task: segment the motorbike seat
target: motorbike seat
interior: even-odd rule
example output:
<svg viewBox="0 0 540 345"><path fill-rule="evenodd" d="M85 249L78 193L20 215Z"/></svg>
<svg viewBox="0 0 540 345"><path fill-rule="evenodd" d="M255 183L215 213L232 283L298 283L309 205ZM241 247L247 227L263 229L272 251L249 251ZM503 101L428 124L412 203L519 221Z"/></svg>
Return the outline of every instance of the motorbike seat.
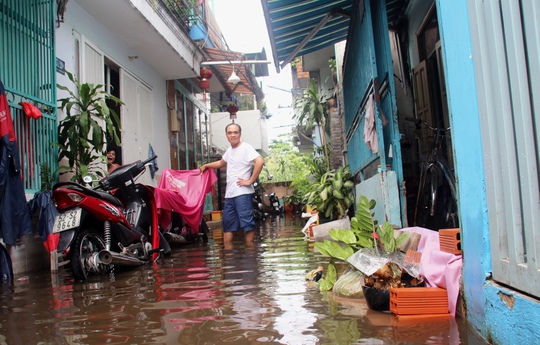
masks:
<svg viewBox="0 0 540 345"><path fill-rule="evenodd" d="M106 192L96 191L95 191L99 196L99 198L112 204L116 206L121 207L123 206L122 202L117 198L114 196Z"/></svg>

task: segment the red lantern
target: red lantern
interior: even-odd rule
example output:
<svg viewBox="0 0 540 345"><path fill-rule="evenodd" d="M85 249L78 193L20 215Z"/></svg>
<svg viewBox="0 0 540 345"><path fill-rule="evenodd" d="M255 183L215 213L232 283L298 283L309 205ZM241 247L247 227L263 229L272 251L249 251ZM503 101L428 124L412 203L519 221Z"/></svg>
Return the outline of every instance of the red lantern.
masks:
<svg viewBox="0 0 540 345"><path fill-rule="evenodd" d="M226 110L226 111L230 113L230 119L233 120L237 118L236 113L238 112L239 108L235 104L231 103Z"/></svg>
<svg viewBox="0 0 540 345"><path fill-rule="evenodd" d="M209 80L212 76L212 71L209 69L205 67L201 67L200 70L200 81L199 86L203 92L203 99L206 100L206 93L208 90L210 86L210 82Z"/></svg>
<svg viewBox="0 0 540 345"><path fill-rule="evenodd" d="M205 67L201 67L200 72L200 77L203 79L211 79L212 75L213 75L211 70Z"/></svg>
<svg viewBox="0 0 540 345"><path fill-rule="evenodd" d="M207 79L204 78L200 80L199 88L200 87L203 91L207 91L205 90L209 89L210 85L210 81Z"/></svg>

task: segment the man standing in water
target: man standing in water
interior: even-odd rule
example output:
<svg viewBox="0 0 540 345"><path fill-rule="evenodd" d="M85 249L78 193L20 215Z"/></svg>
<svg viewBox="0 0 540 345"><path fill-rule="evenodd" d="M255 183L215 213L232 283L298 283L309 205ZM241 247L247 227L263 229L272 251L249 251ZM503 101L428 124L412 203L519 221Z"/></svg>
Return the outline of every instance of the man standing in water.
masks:
<svg viewBox="0 0 540 345"><path fill-rule="evenodd" d="M237 123L232 123L226 126L225 130L227 138L231 146L226 151L221 160L205 164L199 168L202 174L207 168L217 169L227 166L227 181L222 223L224 234L223 238L225 243L232 242L235 231L244 230L246 242L250 243L254 241L255 231L255 224L253 213L252 195L255 191L252 185L257 179L264 165L264 160L256 150L249 144L240 141L241 135L241 128Z"/></svg>

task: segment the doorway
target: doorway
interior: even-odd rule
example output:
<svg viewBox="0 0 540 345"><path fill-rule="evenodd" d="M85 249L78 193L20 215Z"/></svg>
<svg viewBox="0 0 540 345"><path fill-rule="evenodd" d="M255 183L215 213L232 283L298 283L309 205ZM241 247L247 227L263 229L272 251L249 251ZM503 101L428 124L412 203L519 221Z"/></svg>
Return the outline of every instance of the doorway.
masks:
<svg viewBox="0 0 540 345"><path fill-rule="evenodd" d="M104 70L105 90L112 95L120 99L120 67L105 56L104 62L105 62ZM108 98L107 102L107 106L117 114L117 119L111 117L112 120L117 132L120 142L118 146L115 144L111 133L107 133L107 140L108 146L107 150L111 149L115 149L116 153L116 163L122 165L122 141L120 128L122 128L120 115L121 105L116 103Z"/></svg>

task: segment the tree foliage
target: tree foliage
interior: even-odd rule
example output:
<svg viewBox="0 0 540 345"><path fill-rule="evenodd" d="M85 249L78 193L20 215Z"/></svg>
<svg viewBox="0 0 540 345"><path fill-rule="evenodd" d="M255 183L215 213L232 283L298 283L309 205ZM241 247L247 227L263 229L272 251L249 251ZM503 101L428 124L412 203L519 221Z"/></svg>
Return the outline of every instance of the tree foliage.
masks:
<svg viewBox="0 0 540 345"><path fill-rule="evenodd" d="M289 141L277 140L273 140L269 149L269 155L265 159L267 169L274 177L272 182L283 182L292 181L301 177L305 177L306 179L310 172L304 160L311 155L300 153L296 147L293 147Z"/></svg>

